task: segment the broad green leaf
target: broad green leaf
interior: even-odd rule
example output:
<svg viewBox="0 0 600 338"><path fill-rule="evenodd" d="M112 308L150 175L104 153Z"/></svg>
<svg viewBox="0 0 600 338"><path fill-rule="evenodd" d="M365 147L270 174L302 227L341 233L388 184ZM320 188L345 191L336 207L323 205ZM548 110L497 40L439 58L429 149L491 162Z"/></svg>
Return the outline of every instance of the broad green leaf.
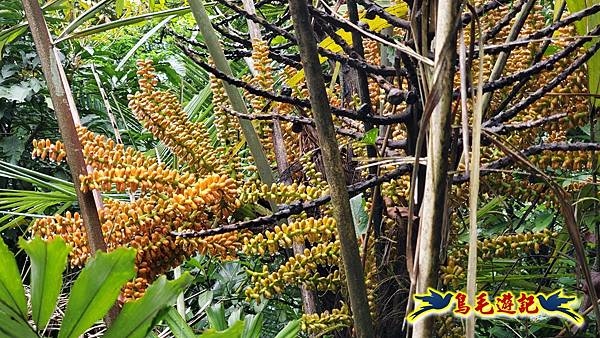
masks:
<svg viewBox="0 0 600 338"><path fill-rule="evenodd" d="M288 42L287 38L283 37L285 36L278 35L271 39L270 44L272 46L278 45L280 44L284 44Z"/></svg>
<svg viewBox="0 0 600 338"><path fill-rule="evenodd" d="M27 29L27 25L22 23L23 24L16 25L9 28L0 32L0 60L2 60L2 56L4 47L23 34Z"/></svg>
<svg viewBox="0 0 600 338"><path fill-rule="evenodd" d="M217 331L221 331L227 329L227 324L225 316L224 308L222 303L218 303L211 306L206 309L207 317L208 315L209 326Z"/></svg>
<svg viewBox="0 0 600 338"><path fill-rule="evenodd" d="M550 56L554 54L560 50L561 49L557 46L553 45L549 45L547 49L545 50L544 55L546 56Z"/></svg>
<svg viewBox="0 0 600 338"><path fill-rule="evenodd" d="M379 129L377 128L373 128L365 133L362 139L362 142L368 145L373 145L375 144L379 133Z"/></svg>
<svg viewBox="0 0 600 338"><path fill-rule="evenodd" d="M600 94L600 53L596 53L587 63L588 69L589 90L591 94ZM585 35L590 31L600 24L600 13L585 17L581 20L575 22L576 29L580 35ZM600 0L566 0L569 12L574 13L582 10L593 5L600 4ZM585 47L589 47L598 41L598 38L594 38L591 42L586 43ZM595 106L600 107L600 100L593 99Z"/></svg>
<svg viewBox="0 0 600 338"><path fill-rule="evenodd" d="M9 87L0 87L0 98L4 98L10 101L14 101L20 103L24 102L32 93L31 88L27 87L22 84L14 84Z"/></svg>
<svg viewBox="0 0 600 338"><path fill-rule="evenodd" d="M8 314L0 312L0 337L7 338L35 338L39 337L28 324L24 320L19 318L17 319L11 318Z"/></svg>
<svg viewBox="0 0 600 338"><path fill-rule="evenodd" d="M237 308L232 311L227 320L227 326L231 326L232 325L238 321L241 320L242 310L242 308Z"/></svg>
<svg viewBox="0 0 600 338"><path fill-rule="evenodd" d="M60 293L62 285L62 273L66 267L68 254L70 249L65 243L61 236L49 241L44 241L40 237L36 237L30 241L25 241L22 237L19 241L20 247L25 250L31 261L31 298L32 318L38 329L44 328L52 315L56 306L56 301Z"/></svg>
<svg viewBox="0 0 600 338"><path fill-rule="evenodd" d="M166 307L171 306L175 301L177 297L189 284L194 278L187 272L176 280L168 281L164 275L156 280L146 291L142 298L126 304L113 324L106 333L104 338L114 338L129 337L127 338L145 337L152 327L152 323L157 314Z"/></svg>
<svg viewBox="0 0 600 338"><path fill-rule="evenodd" d="M0 139L0 153L2 153L4 158L6 158L12 163L17 163L21 158L28 144L28 140L30 135L30 132L24 128L14 128L12 135L8 135Z"/></svg>
<svg viewBox="0 0 600 338"><path fill-rule="evenodd" d="M123 285L135 276L134 262L135 250L120 248L110 253L97 252L95 256L86 265L73 285L66 311L60 330L59 338L68 337L78 337L93 324L105 315L116 300Z"/></svg>
<svg viewBox="0 0 600 338"><path fill-rule="evenodd" d="M206 308L210 305L213 299L213 290L209 290L204 292L198 296L198 303L199 309L198 313L200 313L204 312Z"/></svg>
<svg viewBox="0 0 600 338"><path fill-rule="evenodd" d="M297 319L290 322L274 337L277 338L295 338L297 337L300 330L300 320Z"/></svg>
<svg viewBox="0 0 600 338"><path fill-rule="evenodd" d="M262 330L263 324L263 318L262 313L255 315L245 315L245 322L243 334L242 336L245 338L259 338Z"/></svg>
<svg viewBox="0 0 600 338"><path fill-rule="evenodd" d="M12 253L4 242L0 236L0 264L1 268L0 277L0 312L4 312L13 316L27 319L27 306L24 289L17 264Z"/></svg>
<svg viewBox="0 0 600 338"><path fill-rule="evenodd" d="M198 337L200 338L242 338L242 333L244 329L244 321L237 321L234 325L224 330L218 331L213 328L207 330Z"/></svg>
<svg viewBox="0 0 600 338"><path fill-rule="evenodd" d="M355 229L356 235L360 236L366 233L368 224L368 215L365 209L366 203L363 197L362 193L355 196L350 199L350 203Z"/></svg>
<svg viewBox="0 0 600 338"><path fill-rule="evenodd" d="M186 322L175 308L170 307L163 319L169 327L175 338L185 338L196 337L192 329Z"/></svg>

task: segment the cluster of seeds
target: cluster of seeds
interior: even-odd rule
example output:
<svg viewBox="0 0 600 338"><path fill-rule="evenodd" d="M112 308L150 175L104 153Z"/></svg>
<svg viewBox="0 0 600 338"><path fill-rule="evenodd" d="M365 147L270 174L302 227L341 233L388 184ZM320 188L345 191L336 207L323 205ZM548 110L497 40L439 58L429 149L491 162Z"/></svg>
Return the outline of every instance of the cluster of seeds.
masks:
<svg viewBox="0 0 600 338"><path fill-rule="evenodd" d="M215 119L214 123L217 131L218 139L222 141L226 145L231 146L233 142L237 139L240 128L238 120L232 115L227 113L227 109L231 110L231 107L223 85L222 81L211 74L209 77L209 81L212 94L213 114Z"/></svg>
<svg viewBox="0 0 600 338"><path fill-rule="evenodd" d="M592 168L592 154L588 151L546 151L541 154L530 157L531 162L543 169L550 167L553 169L557 169L575 171L588 170Z"/></svg>
<svg viewBox="0 0 600 338"><path fill-rule="evenodd" d="M71 266L82 266L91 255L87 241L87 233L83 225L83 221L78 212L73 213L66 211L64 216L58 215L51 217L43 218L39 219L32 225L31 230L33 234L37 234L44 238L52 239L57 236L61 236L72 248L69 254L69 258Z"/></svg>
<svg viewBox="0 0 600 338"><path fill-rule="evenodd" d="M222 171L223 164L210 142L210 138L205 127L201 124L190 122L177 98L173 93L156 90L157 80L151 60L137 62L139 68L138 73L141 77L138 81L141 90L129 96L129 107L136 116L144 123L144 127L165 143L178 157L185 162L195 171L199 174L208 174Z"/></svg>
<svg viewBox="0 0 600 338"><path fill-rule="evenodd" d="M234 257L241 247L247 233L230 232L201 239L186 239L172 236L171 231L194 230L202 230L209 226L210 216L213 220L226 219L238 206L235 182L226 176L212 175L202 179L181 192L168 197L152 195L129 202L114 200L106 200L104 208L100 212L103 236L109 250L124 246L137 249L136 266L138 270L138 278L143 278L145 282L139 285L146 285L156 276L179 264L187 257L197 252L219 256L225 259ZM60 236L74 248L70 253L70 261L72 266L82 266L90 256L85 229L82 220L76 212L72 217L69 211L65 216L57 215L37 220L31 230L45 238ZM127 297L143 294L144 288L139 288L136 281L136 289L128 289L124 291Z"/></svg>
<svg viewBox="0 0 600 338"><path fill-rule="evenodd" d="M343 303L341 307L334 309L330 312L326 310L322 313L318 314L303 314L302 317L301 327L302 331L307 332L310 334L320 334L334 330L340 329L345 327L349 327L353 324L348 305Z"/></svg>
<svg viewBox="0 0 600 338"><path fill-rule="evenodd" d="M382 185L382 192L385 196L390 198L394 205L399 206L408 206L408 197L410 186L410 175L404 175L399 178L391 180L383 184Z"/></svg>
<svg viewBox="0 0 600 338"><path fill-rule="evenodd" d="M328 242L335 237L336 227L335 221L331 216L318 219L310 218L294 222L288 225L286 224L275 226L273 231L266 230L264 233L260 233L253 237L245 241L243 250L247 254L258 254L262 256L266 253L273 254L280 251L283 248L291 248L294 242L304 243L306 241L312 244Z"/></svg>
<svg viewBox="0 0 600 338"><path fill-rule="evenodd" d="M40 158L44 161L47 157L51 162L61 163L66 157L66 153L64 145L60 140L53 144L49 139L41 140L35 140L35 138L32 142L33 148L32 155L32 159Z"/></svg>
<svg viewBox="0 0 600 338"><path fill-rule="evenodd" d="M465 336L464 330L460 322L460 320L453 316L439 316L435 322L437 330L437 337L444 338L461 338Z"/></svg>
<svg viewBox="0 0 600 338"><path fill-rule="evenodd" d="M274 183L269 186L261 183L253 182L248 182L241 188L240 201L245 204L253 203L261 199L271 200L279 204L289 204L295 201L304 201L313 200L322 196L328 192L313 186L295 183L290 184Z"/></svg>
<svg viewBox="0 0 600 338"><path fill-rule="evenodd" d="M248 271L254 284L245 291L248 300L253 299L260 303L261 297L269 299L275 294L280 294L287 285L304 285L319 290L327 290L331 288L336 289L339 284L339 272L334 272L325 277L321 277L317 270L319 266L338 266L340 257L340 251L339 241L323 244L319 244L310 249L306 248L303 254L299 254L291 257L273 273L269 273L268 266L264 265L262 272L258 272Z"/></svg>
<svg viewBox="0 0 600 338"><path fill-rule="evenodd" d="M379 44L377 41L370 39L365 39L363 42L365 59L368 63L372 64L377 65L381 64L381 59L380 55ZM385 95L381 89L380 86L375 79L368 77L368 83L370 99L372 106L372 111L376 112L379 108L380 100L384 101L385 98L382 98L382 95Z"/></svg>
<svg viewBox="0 0 600 338"><path fill-rule="evenodd" d="M549 229L545 229L539 232L527 232L507 235L503 235L489 239L488 238L478 241L478 255L482 260L487 260L510 257L516 257L523 254L539 254L542 246L552 246L553 239L557 237L558 233L554 232ZM449 255L445 266L440 267L442 283L445 285L450 285L456 288L465 277L465 270L462 265L468 255L468 250L465 246Z"/></svg>

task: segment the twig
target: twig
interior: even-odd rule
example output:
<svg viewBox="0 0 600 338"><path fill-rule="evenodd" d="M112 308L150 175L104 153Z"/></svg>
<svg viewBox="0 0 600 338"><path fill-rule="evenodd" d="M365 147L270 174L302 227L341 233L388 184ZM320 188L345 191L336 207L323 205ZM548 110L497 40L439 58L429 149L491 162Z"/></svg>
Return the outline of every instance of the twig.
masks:
<svg viewBox="0 0 600 338"><path fill-rule="evenodd" d="M304 99L300 99L263 90L223 73L197 57L194 52L189 49L185 46L178 44L181 49L200 66L216 77L234 86L247 90L249 93L270 99L276 102L288 103L303 108L311 108L311 103ZM357 112L345 109L337 108L331 108L333 115L346 117L361 121L368 121L380 125L386 125L406 122L410 114L406 111L392 116L365 116Z"/></svg>
<svg viewBox="0 0 600 338"><path fill-rule="evenodd" d="M515 41L509 44L489 46L485 46L484 49L487 54L494 54L505 51L528 45L532 41L549 36L556 31L561 28L569 25L576 21L578 21L587 16L600 12L600 4L596 4L590 6L583 10L569 16L562 20L556 22L551 25ZM477 49L474 53L478 53Z"/></svg>
<svg viewBox="0 0 600 338"><path fill-rule="evenodd" d="M223 233L248 229L264 229L266 225L273 224L279 220L294 215L298 214L306 210L315 208L324 205L330 201L330 196L326 195L308 202L297 202L285 206L281 206L279 211L268 216L259 217L254 219L226 225L216 228L199 231L171 232L172 235L184 238L201 238ZM348 191L350 197L355 196L366 190L374 187L382 183L387 182L403 175L411 170L412 165L401 165L396 169L378 177L369 179L359 183L349 186Z"/></svg>
<svg viewBox="0 0 600 338"><path fill-rule="evenodd" d="M593 57L600 48L600 41L598 41L582 55L571 63L568 67L545 85L526 98L510 108L494 116L483 124L484 128L488 128L497 125L501 122L508 120L533 103L557 86L592 57Z"/></svg>
<svg viewBox="0 0 600 338"><path fill-rule="evenodd" d="M578 142L572 143L561 142L557 143L549 143L531 146L519 152L523 156L530 156L539 154L545 151L581 151L600 150L600 143L592 143ZM483 172L503 168L515 163L511 156L507 156L491 162L482 167L481 171ZM463 183L469 180L469 173L455 176L453 180L453 184Z"/></svg>
<svg viewBox="0 0 600 338"><path fill-rule="evenodd" d="M524 77L512 88L510 93L506 96L496 108L494 113L491 115L495 115L499 112L505 109L508 105L521 91L530 78L531 77ZM545 40L541 48L535 54L531 63L535 65L541 61L545 53L545 52L552 42L552 40ZM554 22L561 19L562 16L566 7L566 1L563 2L557 16L554 18Z"/></svg>

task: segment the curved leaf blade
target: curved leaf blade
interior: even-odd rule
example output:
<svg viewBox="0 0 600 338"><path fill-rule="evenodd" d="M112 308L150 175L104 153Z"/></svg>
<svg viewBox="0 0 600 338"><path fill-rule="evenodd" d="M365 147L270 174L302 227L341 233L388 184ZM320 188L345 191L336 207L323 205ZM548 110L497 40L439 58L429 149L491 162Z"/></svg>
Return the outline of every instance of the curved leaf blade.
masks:
<svg viewBox="0 0 600 338"><path fill-rule="evenodd" d="M196 337L192 329L182 317L180 314L175 308L171 307L167 312L163 318L169 327L175 338L185 338Z"/></svg>
<svg viewBox="0 0 600 338"><path fill-rule="evenodd" d="M208 319L210 327L218 331L224 331L227 327L227 322L225 317L225 313L223 303L218 303L206 308L206 312Z"/></svg>
<svg viewBox="0 0 600 338"><path fill-rule="evenodd" d="M144 297L132 302L126 303L120 314L112 325L105 334L104 338L115 338L126 337L130 338L145 337L148 332L152 327L153 320L165 307L170 306L174 303L177 297L194 278L187 272L176 280L168 281L165 276L162 276L153 283L146 291Z"/></svg>
<svg viewBox="0 0 600 338"><path fill-rule="evenodd" d="M259 338L261 334L263 326L263 316L262 311L256 315L245 315L245 324L243 334L242 336L245 338Z"/></svg>
<svg viewBox="0 0 600 338"><path fill-rule="evenodd" d="M0 311L16 317L27 319L27 306L24 289L16 261L12 253L2 239L0 237L0 265L2 268L0 275Z"/></svg>
<svg viewBox="0 0 600 338"><path fill-rule="evenodd" d="M88 262L73 285L66 311L60 330L59 338L68 337L77 337L106 314L119 295L121 287L129 280L135 276L134 262L135 250L120 248L110 253L97 252L95 257Z"/></svg>
<svg viewBox="0 0 600 338"><path fill-rule="evenodd" d="M241 338L244 328L244 321L239 320L231 326L225 330L217 331L213 328L207 330L198 337L203 338Z"/></svg>
<svg viewBox="0 0 600 338"><path fill-rule="evenodd" d="M142 45L146 43L146 41L162 28L164 26L178 15L170 15L165 19L155 26L144 35L128 52L125 56L119 63L116 68L116 71L120 71L126 63L135 53Z"/></svg>
<svg viewBox="0 0 600 338"><path fill-rule="evenodd" d="M61 236L49 241L44 241L40 237L36 237L30 241L25 241L22 237L19 241L19 245L27 254L31 260L31 297L32 317L37 328L41 329L45 327L56 307L56 301L60 293L63 281L62 274L66 267L68 254L70 249L65 243Z"/></svg>
<svg viewBox="0 0 600 338"><path fill-rule="evenodd" d="M297 319L289 322L276 336L275 338L293 338L297 337L300 330L300 320Z"/></svg>
<svg viewBox="0 0 600 338"><path fill-rule="evenodd" d="M84 29L79 31L74 32L56 40L55 44L66 40L83 37L104 32L124 26L146 21L152 19L160 18L172 15L181 15L186 14L190 11L189 6L186 6L157 12L149 13L133 17L130 17L113 21Z"/></svg>
<svg viewBox="0 0 600 338"><path fill-rule="evenodd" d="M58 38L61 38L69 34L86 22L93 16L98 12L103 9L103 7L109 3L113 2L115 0L104 0L97 3L89 9L68 25Z"/></svg>
<svg viewBox="0 0 600 338"><path fill-rule="evenodd" d="M4 313L0 313L0 337L13 338L26 338L39 337L27 323L23 319L19 318L11 318L8 314Z"/></svg>

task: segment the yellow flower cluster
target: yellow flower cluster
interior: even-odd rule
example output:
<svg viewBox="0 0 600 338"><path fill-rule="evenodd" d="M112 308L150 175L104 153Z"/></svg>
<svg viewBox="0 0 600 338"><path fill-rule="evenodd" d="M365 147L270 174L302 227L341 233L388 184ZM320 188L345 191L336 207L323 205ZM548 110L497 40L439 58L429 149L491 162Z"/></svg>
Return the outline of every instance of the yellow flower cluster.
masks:
<svg viewBox="0 0 600 338"><path fill-rule="evenodd" d="M247 299L255 299L258 303L261 299L261 296L268 299L273 297L274 294L280 294L286 286L303 284L321 290L326 290L332 288L337 288L339 281L339 273L334 272L326 277L321 277L317 271L318 266L334 266L339 264L340 255L339 250L340 250L339 241L320 244L309 249L305 249L303 254L300 254L290 257L285 264L281 265L277 271L270 274L267 265L263 266L262 272L258 272L248 271L252 279L254 285L245 291Z"/></svg>
<svg viewBox="0 0 600 338"><path fill-rule="evenodd" d="M478 256L485 260L497 258L516 257L521 254L539 254L542 246L549 246L553 245L553 239L557 237L558 233L554 232L549 229L545 229L539 232L528 232L504 235L489 239L488 238L478 241ZM464 258L468 256L467 248L463 247L449 255L445 266L440 267L442 283L445 285L451 285L458 288L458 282L465 279L465 268L460 265L464 263Z"/></svg>
<svg viewBox="0 0 600 338"><path fill-rule="evenodd" d="M322 196L329 192L314 186L295 183L295 182L289 185L281 183L273 183L271 186L255 182L248 182L241 188L240 201L245 204L249 203L253 203L261 199L271 200L279 204L289 204L295 201L304 201L313 200Z"/></svg>
<svg viewBox="0 0 600 338"><path fill-rule="evenodd" d="M342 307L334 309L330 312L327 310L320 314L303 314L302 317L301 327L302 331L307 332L310 334L322 334L322 333L340 329L345 327L349 327L353 324L348 305L342 302Z"/></svg>
<svg viewBox="0 0 600 338"><path fill-rule="evenodd" d="M61 141L57 141L56 143L52 143L49 139L41 140L35 140L35 138L32 142L33 148L32 155L32 159L40 158L44 161L47 157L51 162L61 163L66 157L66 153L64 145Z"/></svg>
<svg viewBox="0 0 600 338"><path fill-rule="evenodd" d="M205 128L202 124L190 122L178 99L173 93L156 90L157 81L151 59L146 61L138 61L138 73L141 77L138 81L141 90L129 96L129 107L139 119L143 122L145 127L168 146L179 158L190 166L193 171L203 175L222 171L223 164L217 153L210 143L210 138Z"/></svg>
<svg viewBox="0 0 600 338"><path fill-rule="evenodd" d="M245 241L243 250L247 254L258 254L262 256L266 253L273 254L280 251L283 248L291 248L294 242L304 243L306 239L311 244L327 242L334 239L336 231L336 224L334 219L330 217L325 217L318 219L310 218L301 220L288 225L286 224L275 226L273 231L268 230L253 237Z"/></svg>

